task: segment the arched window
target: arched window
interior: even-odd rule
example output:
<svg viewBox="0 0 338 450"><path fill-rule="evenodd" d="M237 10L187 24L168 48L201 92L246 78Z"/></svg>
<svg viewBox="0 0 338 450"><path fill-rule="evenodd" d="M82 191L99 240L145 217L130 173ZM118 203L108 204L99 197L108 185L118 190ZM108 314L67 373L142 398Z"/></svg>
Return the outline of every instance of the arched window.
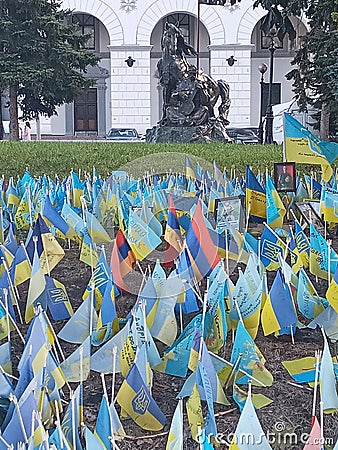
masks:
<svg viewBox="0 0 338 450"><path fill-rule="evenodd" d="M78 25L81 34L85 35L89 35L89 38L85 46L87 49L94 50L96 49L96 21L94 16L87 14L81 13L77 13L72 15L72 22Z"/></svg>
<svg viewBox="0 0 338 450"><path fill-rule="evenodd" d="M193 17L191 15L182 13L176 13L166 16L163 20L163 30L166 22L174 24L178 23L181 31L185 39L190 45L194 45L194 39L192 21Z"/></svg>

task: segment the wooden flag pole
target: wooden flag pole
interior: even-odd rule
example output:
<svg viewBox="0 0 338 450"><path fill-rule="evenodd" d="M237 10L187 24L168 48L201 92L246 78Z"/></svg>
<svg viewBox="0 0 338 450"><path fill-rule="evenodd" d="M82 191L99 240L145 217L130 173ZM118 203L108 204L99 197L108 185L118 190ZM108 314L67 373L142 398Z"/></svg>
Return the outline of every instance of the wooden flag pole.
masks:
<svg viewBox="0 0 338 450"><path fill-rule="evenodd" d="M109 406L108 395L105 380L105 375L101 373L101 378L103 390L103 395L106 399L107 403L109 416L110 426L110 433L108 437L108 438L112 445L113 450L119 450L119 447L116 445L115 438L114 434L112 417L111 412Z"/></svg>
<svg viewBox="0 0 338 450"><path fill-rule="evenodd" d="M325 443L324 436L324 414L323 405L323 401L320 401L320 437L321 449L324 449L324 441Z"/></svg>
<svg viewBox="0 0 338 450"><path fill-rule="evenodd" d="M230 374L225 385L225 389L227 389L232 379L232 378L236 371L241 359L243 355L244 354L240 353L239 354L236 361L233 366Z"/></svg>
<svg viewBox="0 0 338 450"><path fill-rule="evenodd" d="M244 326L243 318L242 317L239 307L237 300L234 296L233 298L233 301L235 305L235 307L237 311L239 318L239 319L243 326Z"/></svg>
<svg viewBox="0 0 338 450"><path fill-rule="evenodd" d="M89 331L89 335L92 336L93 328L93 316L94 302L95 284L92 277L91 287L90 298L90 312Z"/></svg>
<svg viewBox="0 0 338 450"><path fill-rule="evenodd" d="M136 348L140 347L139 346L139 338L136 325L136 319L135 321L136 316L136 312L135 309L132 309L131 312L133 319L132 323L134 339L134 343Z"/></svg>
<svg viewBox="0 0 338 450"><path fill-rule="evenodd" d="M53 335L53 337L56 343L57 348L60 353L63 360L63 361L65 360L65 356L60 343L57 335L52 325L46 312L47 311L42 310L42 308L41 307L41 312L49 327ZM58 360L58 354L55 350L55 355L57 358ZM56 348L55 349L56 351Z"/></svg>
<svg viewBox="0 0 338 450"><path fill-rule="evenodd" d="M23 323L22 317L19 305L19 298L20 300L19 294L17 288L13 283L11 279L9 269L6 262L5 258L2 257L1 259L5 269L7 276L10 289L11 294L12 293L15 300L15 305L17 309L21 325Z"/></svg>
<svg viewBox="0 0 338 450"><path fill-rule="evenodd" d="M4 241L4 237L3 220L3 209L4 208L0 207L0 243L3 243Z"/></svg>
<svg viewBox="0 0 338 450"><path fill-rule="evenodd" d="M26 189L27 193L28 201L29 219L31 229L33 226L32 210L31 199L31 193L29 185Z"/></svg>
<svg viewBox="0 0 338 450"><path fill-rule="evenodd" d="M328 250L328 287L330 286L331 280L331 247L332 243L331 239L329 239L327 240Z"/></svg>
<svg viewBox="0 0 338 450"><path fill-rule="evenodd" d="M10 333L10 319L8 314L6 312L6 319L7 329L8 334L7 336L9 344L11 340ZM8 293L7 289L4 288L3 291L5 303L6 309L5 311L8 311Z"/></svg>
<svg viewBox="0 0 338 450"><path fill-rule="evenodd" d="M245 231L246 232L248 231L249 221L251 206L251 202L249 202L248 207L248 209L246 213L247 214L246 218L246 222Z"/></svg>
<svg viewBox="0 0 338 450"><path fill-rule="evenodd" d="M321 352L317 350L315 353L316 362L315 367L315 374L314 387L314 391L312 407L312 412L311 427L313 426L316 415L315 411L316 411L317 388L318 384L319 372L319 364L321 356Z"/></svg>
<svg viewBox="0 0 338 450"><path fill-rule="evenodd" d="M0 434L0 442L1 442L6 446L8 450L14 450L14 448L13 444L8 444L8 443Z"/></svg>
<svg viewBox="0 0 338 450"><path fill-rule="evenodd" d="M183 318L182 303L179 303L179 312L180 328L180 332L182 333L184 328L183 325Z"/></svg>
<svg viewBox="0 0 338 450"><path fill-rule="evenodd" d="M226 255L226 271L229 276L229 253L228 236L228 230L226 230L225 239Z"/></svg>
<svg viewBox="0 0 338 450"><path fill-rule="evenodd" d="M209 278L207 278L207 286L204 294L203 305L202 315L201 324L201 337L200 341L199 354L198 359L201 360L202 354L202 350L203 338L204 332L205 318L207 307L207 299L209 284Z"/></svg>
<svg viewBox="0 0 338 450"><path fill-rule="evenodd" d="M116 344L113 348L112 352L113 358L113 366L112 381L111 398L111 402L113 405L114 401L115 387L116 367L117 349L117 348Z"/></svg>
<svg viewBox="0 0 338 450"><path fill-rule="evenodd" d="M73 391L71 391L70 396L71 405L72 419L71 421L72 425L72 430L73 446L73 450L77 450L76 441L76 433L77 431L75 425L75 408L74 395Z"/></svg>
<svg viewBox="0 0 338 450"><path fill-rule="evenodd" d="M54 399L54 403L56 415L56 422L55 420L56 427L58 431L59 439L61 447L61 450L63 450L64 446L63 445L63 433L61 427L60 417L59 412L59 408L58 401Z"/></svg>
<svg viewBox="0 0 338 450"><path fill-rule="evenodd" d="M251 379L253 381L259 384L259 385L263 387L267 387L265 384L258 379L254 377L247 372L242 369L239 369L239 372ZM233 367L235 365L230 362L223 359L219 356L215 354L212 355L212 356L220 361L224 362L225 364L231 366L229 367Z"/></svg>
<svg viewBox="0 0 338 450"><path fill-rule="evenodd" d="M9 398L9 400L13 402L15 408L19 419L20 427L26 443L28 442L28 439L24 425L23 420L16 396L14 394L10 394L8 398Z"/></svg>
<svg viewBox="0 0 338 450"><path fill-rule="evenodd" d="M11 321L11 322L18 334L23 343L25 343L25 340L18 327L16 323L13 319L11 315L9 313L8 309L0 299L0 306L3 307L6 313L9 317Z"/></svg>

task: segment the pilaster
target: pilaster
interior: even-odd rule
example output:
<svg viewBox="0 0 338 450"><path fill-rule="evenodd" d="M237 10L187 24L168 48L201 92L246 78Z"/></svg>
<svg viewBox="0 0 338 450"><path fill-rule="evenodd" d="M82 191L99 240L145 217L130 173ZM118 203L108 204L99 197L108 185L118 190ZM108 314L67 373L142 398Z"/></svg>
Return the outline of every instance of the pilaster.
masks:
<svg viewBox="0 0 338 450"><path fill-rule="evenodd" d="M130 45L124 45L120 46L107 46L110 52L111 68L111 99L110 103L111 115L111 122L113 127L132 127L137 129L140 133L144 133L146 129L151 127L151 122L150 83L151 79L150 60L150 53L152 46ZM129 56L134 60L132 67L129 67L126 62Z"/></svg>
<svg viewBox="0 0 338 450"><path fill-rule="evenodd" d="M230 92L231 104L229 116L230 126L250 125L251 82L251 50L253 46L250 44L246 45L238 44L209 45L210 55L211 76L216 80L223 79L229 83L230 87ZM227 59L233 56L236 61L233 66L229 66Z"/></svg>

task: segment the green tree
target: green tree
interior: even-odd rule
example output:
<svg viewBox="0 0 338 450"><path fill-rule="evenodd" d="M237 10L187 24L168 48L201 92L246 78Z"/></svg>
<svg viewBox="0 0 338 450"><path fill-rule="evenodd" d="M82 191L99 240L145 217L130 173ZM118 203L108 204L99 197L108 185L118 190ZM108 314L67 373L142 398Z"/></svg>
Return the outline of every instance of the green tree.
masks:
<svg viewBox="0 0 338 450"><path fill-rule="evenodd" d="M10 140L19 140L18 113L19 104L23 120L36 119L40 113L49 117L56 113L56 107L72 101L82 92L92 84L93 80L86 79L83 75L88 65L97 65L98 59L95 55L84 47L89 36L80 34L77 26L71 23L71 11L61 10L61 2L57 0L0 0L0 88L8 88L10 105Z"/></svg>
<svg viewBox="0 0 338 450"><path fill-rule="evenodd" d="M320 131L320 135L325 140L328 136L330 131L334 133L338 130L338 38L337 25L334 20L337 14L337 0L255 0L254 7L261 6L268 11L262 23L263 32L268 32L274 25L277 29L280 40L287 34L292 41L296 36L295 31L289 16L296 16L301 17L302 13L308 20L309 30L301 46L297 51L291 64L297 66L287 74L286 78L293 81L293 89L298 98L298 103L301 110L306 111L309 105L315 107L318 112L315 116L316 126Z"/></svg>

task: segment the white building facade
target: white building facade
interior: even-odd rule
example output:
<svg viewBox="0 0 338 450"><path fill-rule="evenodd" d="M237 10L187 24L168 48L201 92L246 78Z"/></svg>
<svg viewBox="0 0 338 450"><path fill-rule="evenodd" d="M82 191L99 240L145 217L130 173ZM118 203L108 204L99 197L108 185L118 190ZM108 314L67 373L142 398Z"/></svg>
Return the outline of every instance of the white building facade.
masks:
<svg viewBox="0 0 338 450"><path fill-rule="evenodd" d="M161 56L161 38L165 21L179 22L187 41L196 48L197 44L197 24L198 0L64 0L61 7L71 10L82 32L92 34L87 46L101 57L98 67L88 69L87 75L95 80L94 85L76 101L59 108L58 115L49 119L40 118L41 134L74 136L89 135L104 136L111 127L134 127L141 133L154 126L161 119L162 95L156 74L156 65ZM200 5L200 33L199 43L200 57L199 66L216 80L224 78L230 85L231 105L229 119L232 126L258 126L260 118L261 92L259 64L264 63L270 66L269 37L263 35L259 28L260 21L267 12L260 8L253 9L253 0L243 0L235 6L216 6ZM274 56L273 103L283 103L293 99L292 86L284 75L292 69L290 63L294 53L287 38L282 43L276 39ZM307 29L301 20L295 19L294 24L297 34L295 45L299 45ZM263 114L266 105L269 74L269 67L263 84ZM236 61L231 67L227 61L232 55ZM134 60L131 67L127 63L128 56ZM191 63L196 64L196 58L187 58Z"/></svg>

